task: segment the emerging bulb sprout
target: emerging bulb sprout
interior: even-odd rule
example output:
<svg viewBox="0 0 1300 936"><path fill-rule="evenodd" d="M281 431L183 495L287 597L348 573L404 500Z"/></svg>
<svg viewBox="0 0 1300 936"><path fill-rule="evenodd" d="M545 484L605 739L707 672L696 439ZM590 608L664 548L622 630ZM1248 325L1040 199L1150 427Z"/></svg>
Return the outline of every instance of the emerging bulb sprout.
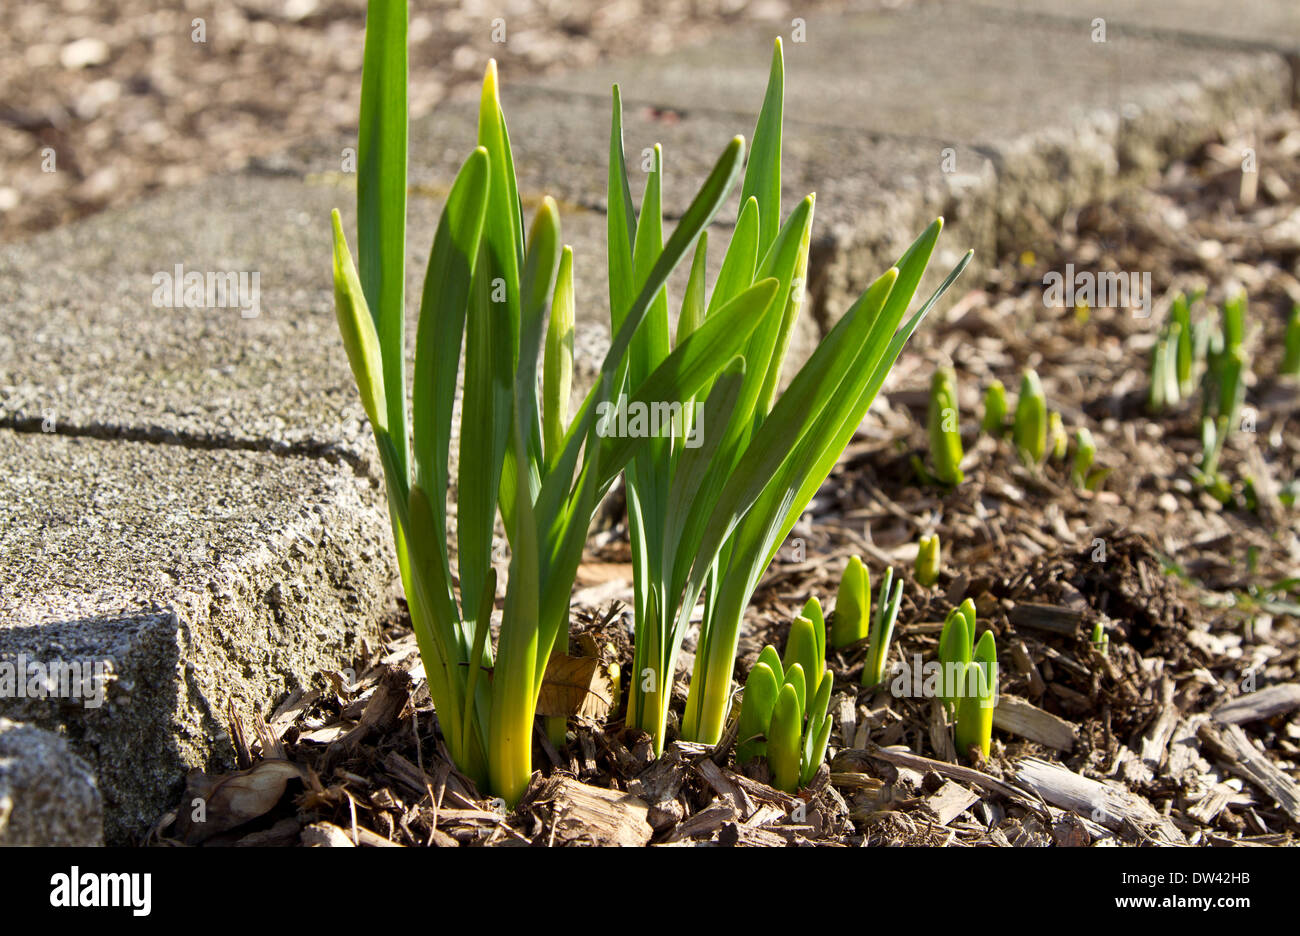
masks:
<svg viewBox="0 0 1300 936"><path fill-rule="evenodd" d="M1281 373L1287 376L1300 377L1300 304L1296 304L1292 309L1285 333L1284 344L1284 355L1281 367Z"/></svg>
<svg viewBox="0 0 1300 936"><path fill-rule="evenodd" d="M1188 298L1180 292L1174 299L1171 309L1171 322L1178 326L1177 333L1171 332L1171 342L1176 335L1176 345L1174 357L1174 368L1180 395L1184 397L1190 396L1194 388L1194 330L1190 315L1190 304Z"/></svg>
<svg viewBox="0 0 1300 936"><path fill-rule="evenodd" d="M1071 476L1072 482L1076 487L1084 487L1088 484L1089 474L1096 452L1096 446L1090 430L1082 426L1076 433L1076 448Z"/></svg>
<svg viewBox="0 0 1300 936"><path fill-rule="evenodd" d="M1155 412L1177 405L1183 397L1179 375L1179 357L1182 340L1182 325L1177 321L1171 321L1162 332L1153 352L1151 383L1149 394L1150 409Z"/></svg>
<svg viewBox="0 0 1300 936"><path fill-rule="evenodd" d="M1068 438L1064 429L1060 412L1053 411L1049 414L1048 429L1048 448L1050 457L1054 460L1063 460L1067 454L1068 446Z"/></svg>
<svg viewBox="0 0 1300 936"><path fill-rule="evenodd" d="M1042 462L1047 450L1047 416L1046 401L1039 375L1032 369L1028 369L1023 376L1013 422L1013 441L1020 458L1031 464L1037 464Z"/></svg>
<svg viewBox="0 0 1300 936"><path fill-rule="evenodd" d="M949 714L955 715L954 741L960 755L969 757L972 749L978 747L983 758L988 759L991 744L992 716L996 701L997 675L996 649L992 631L986 631L977 644L974 639L977 611L969 598L949 612L940 636L939 655L943 676L941 694Z"/></svg>
<svg viewBox="0 0 1300 936"><path fill-rule="evenodd" d="M883 679L890 645L901 602L903 583L901 576L896 579L893 568L887 569L878 594L877 609L873 619L871 612L871 592L869 572L857 555L851 557L840 582L832 634L832 645L838 649L869 638L861 684L869 688L877 686ZM815 603L815 597L808 604Z"/></svg>
<svg viewBox="0 0 1300 936"><path fill-rule="evenodd" d="M867 655L861 680L863 687L874 688L884 680L885 668L894 628L899 612L903 587L901 575L896 581L892 567L887 569L879 591L877 615L871 629Z"/></svg>
<svg viewBox="0 0 1300 936"><path fill-rule="evenodd" d="M1097 651L1103 655L1107 655L1109 643L1109 639L1101 622L1097 622L1093 628L1091 638L1091 644Z"/></svg>
<svg viewBox="0 0 1300 936"><path fill-rule="evenodd" d="M1007 405L1004 385L1000 380L994 379L986 389L983 404L983 417L981 425L983 431L998 437L1004 432L1007 413Z"/></svg>
<svg viewBox="0 0 1300 936"><path fill-rule="evenodd" d="M983 759L987 760L990 754L993 711L996 703L997 671L996 646L992 630L985 632L974 646L970 665L965 668L965 689L958 706L957 718L954 728L954 741L959 753L969 757L974 749L978 748Z"/></svg>
<svg viewBox="0 0 1300 936"><path fill-rule="evenodd" d="M772 646L765 646L747 678L738 722L737 763L742 764L759 756L766 756L773 784L791 794L811 782L824 758L832 724L827 716L834 675L825 668L825 629L820 610L814 599L804 609L815 608L816 619L801 615L795 619L788 638L785 657L780 659Z"/></svg>
<svg viewBox="0 0 1300 936"><path fill-rule="evenodd" d="M944 366L936 369L932 378L928 414L928 427L931 458L935 477L945 485L957 485L964 479L960 465L963 454L959 425L959 417L955 371L950 367Z"/></svg>
<svg viewBox="0 0 1300 936"><path fill-rule="evenodd" d="M840 649L868 637L870 625L870 578L869 571L858 556L854 555L850 559L842 576L837 595L832 641L833 648Z"/></svg>
<svg viewBox="0 0 1300 936"><path fill-rule="evenodd" d="M915 561L914 574L918 584L928 588L937 582L941 566L940 536L936 533L929 536L924 536L919 540L917 557Z"/></svg>

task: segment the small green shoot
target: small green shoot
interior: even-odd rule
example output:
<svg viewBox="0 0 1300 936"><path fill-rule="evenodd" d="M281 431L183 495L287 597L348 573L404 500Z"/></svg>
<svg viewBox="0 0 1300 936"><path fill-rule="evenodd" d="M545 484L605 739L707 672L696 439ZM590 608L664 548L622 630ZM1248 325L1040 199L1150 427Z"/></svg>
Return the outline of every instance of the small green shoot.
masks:
<svg viewBox="0 0 1300 936"><path fill-rule="evenodd" d="M1284 354L1280 369L1280 375L1294 377L1300 377L1300 304L1295 304L1292 309L1286 328L1284 339Z"/></svg>
<svg viewBox="0 0 1300 936"><path fill-rule="evenodd" d="M944 366L936 369L932 378L928 414L928 429L933 476L942 484L951 486L959 484L964 478L960 465L963 454L959 424L959 415L955 371L950 367Z"/></svg>
<svg viewBox="0 0 1300 936"><path fill-rule="evenodd" d="M1027 464L1036 465L1042 462L1047 450L1047 410L1045 397L1039 376L1032 368L1023 374L1013 422L1013 443L1018 454Z"/></svg>
<svg viewBox="0 0 1300 936"><path fill-rule="evenodd" d="M986 389L983 402L983 416L981 424L982 431L999 438L1004 433L1007 416L1007 406L1005 388L1000 380L994 379Z"/></svg>
<svg viewBox="0 0 1300 936"><path fill-rule="evenodd" d="M1104 656L1108 654L1109 638L1102 623L1098 621L1093 628L1091 638L1091 644L1100 654Z"/></svg>
<svg viewBox="0 0 1300 936"><path fill-rule="evenodd" d="M927 587L934 585L938 580L941 568L941 550L939 536L937 532L931 535L921 537L918 544L918 550L914 567L914 576L918 584Z"/></svg>
<svg viewBox="0 0 1300 936"><path fill-rule="evenodd" d="M824 758L830 735L829 703L833 685L833 675L825 666L825 627L820 618L820 607L816 606L817 620L800 614L792 624L784 658L779 660L773 647L766 645L747 678L738 721L736 753L737 764L743 764L759 756L766 756L774 787L793 794L811 782Z"/></svg>
<svg viewBox="0 0 1300 936"><path fill-rule="evenodd" d="M861 681L864 687L873 688L880 685L885 677L885 669L894 629L899 613L904 582L900 575L896 580L893 567L887 568L879 591L877 613L871 628L868 650Z"/></svg>
<svg viewBox="0 0 1300 936"><path fill-rule="evenodd" d="M849 560L841 579L838 591L832 633L832 646L836 649L841 649L869 636L871 588L869 571L858 555L852 555Z"/></svg>

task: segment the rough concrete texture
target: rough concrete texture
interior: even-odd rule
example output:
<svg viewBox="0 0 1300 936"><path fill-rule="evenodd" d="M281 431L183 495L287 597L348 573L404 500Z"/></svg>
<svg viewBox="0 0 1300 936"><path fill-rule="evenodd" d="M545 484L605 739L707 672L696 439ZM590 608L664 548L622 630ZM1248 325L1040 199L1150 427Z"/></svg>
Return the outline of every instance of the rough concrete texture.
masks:
<svg viewBox="0 0 1300 936"><path fill-rule="evenodd" d="M0 568L0 663L101 663L109 672L102 698L76 691L57 697L0 697L0 714L65 733L74 750L95 767L105 802L107 837L114 842L142 832L158 817L187 769L230 762L229 707L267 714L287 692L329 669L349 666L379 642L378 618L385 608L395 572L383 499L371 480L325 460L249 451L197 450L178 445L134 444L0 429L0 553L8 559Z"/></svg>
<svg viewBox="0 0 1300 936"><path fill-rule="evenodd" d="M94 771L84 760L71 751L65 739L51 732L0 717L0 846L97 846L103 843L103 806Z"/></svg>
<svg viewBox="0 0 1300 936"><path fill-rule="evenodd" d="M1079 20L1090 23L1097 18L1105 19L1108 30L1161 33L1175 36L1184 41L1238 42L1244 45L1270 48L1281 51L1300 50L1300 6L1287 0L1238 0L1227 6L1219 0L1161 0L1157 2L1136 3L1126 0L976 0L976 6L1009 11L1025 16Z"/></svg>
<svg viewBox="0 0 1300 936"><path fill-rule="evenodd" d="M1089 23L939 2L901 10L839 16L827 14L807 20L805 42L786 41L786 111L793 137L796 121L817 125L807 132L820 136L825 126L848 127L925 142L923 161L937 167L941 148L965 144L989 155L998 164L998 235L1003 248L1031 238L1073 205L1109 195L1115 183L1140 179L1228 118L1246 119L1250 113L1284 106L1290 96L1291 71L1282 55L1257 50L1221 49L1209 60L1180 39L1113 29L1104 43L1093 42ZM706 94L709 108L756 112L753 88L762 86L768 67L766 48L772 39L760 29L741 29L727 42L687 48L661 58L612 64L546 80L548 88L592 94L619 75L629 100L690 112Z"/></svg>
<svg viewBox="0 0 1300 936"><path fill-rule="evenodd" d="M1127 0L1029 0L979 0L978 6L1026 17L1087 22L1089 29L1098 18L1105 21L1108 32L1156 35L1176 39L1190 49L1200 49L1200 55L1217 54L1222 47L1269 50L1285 55L1293 71L1292 98L1300 101L1300 6L1290 0L1237 0L1229 6L1217 0L1163 0L1157 3L1133 3Z"/></svg>

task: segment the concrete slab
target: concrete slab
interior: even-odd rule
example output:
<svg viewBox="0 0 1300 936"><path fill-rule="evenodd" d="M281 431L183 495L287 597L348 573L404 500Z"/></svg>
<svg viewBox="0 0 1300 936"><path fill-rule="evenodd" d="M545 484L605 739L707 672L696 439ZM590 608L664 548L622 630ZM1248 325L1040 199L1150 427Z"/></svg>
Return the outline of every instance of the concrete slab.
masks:
<svg viewBox="0 0 1300 936"><path fill-rule="evenodd" d="M816 140L826 127L848 127L926 142L930 162L941 147L966 144L990 155L998 164L998 226L1004 247L1019 238L1032 239L1040 218L1049 223L1073 205L1108 195L1114 184L1143 176L1192 144L1224 120L1285 106L1290 97L1291 72L1281 54L1222 48L1210 59L1183 40L1122 30L1109 34L1105 43L1094 42L1088 22L1015 15L945 3L900 10L847 15L823 14L808 18L805 42L786 42L787 118L795 137L797 121L813 125L805 132ZM686 48L662 57L619 62L544 80L546 88L591 93L620 76L628 100L691 113L701 101L724 111L755 112L758 106L753 89L765 80L771 36L760 29L744 28L724 42Z"/></svg>
<svg viewBox="0 0 1300 936"><path fill-rule="evenodd" d="M62 435L0 431L0 602L0 715L64 734L75 752L94 766L103 796L107 839L120 842L156 820L188 768L230 762L229 706L266 715L288 692L323 671L354 665L366 645L376 648L395 573L383 498L370 479L322 459L280 456L265 452L191 449L180 445L130 444ZM53 665L79 663L52 691L32 692L30 679L12 681L13 672L54 675Z"/></svg>
<svg viewBox="0 0 1300 936"><path fill-rule="evenodd" d="M1300 7L1288 0L1236 0L1229 8L1217 0L1161 0L1157 3L1135 3L1123 0L977 0L977 6L995 10L1010 11L1027 17L1068 19L1089 22L1101 17L1110 31L1172 34L1187 40L1202 39L1216 45L1235 43L1261 46L1284 52L1300 51Z"/></svg>

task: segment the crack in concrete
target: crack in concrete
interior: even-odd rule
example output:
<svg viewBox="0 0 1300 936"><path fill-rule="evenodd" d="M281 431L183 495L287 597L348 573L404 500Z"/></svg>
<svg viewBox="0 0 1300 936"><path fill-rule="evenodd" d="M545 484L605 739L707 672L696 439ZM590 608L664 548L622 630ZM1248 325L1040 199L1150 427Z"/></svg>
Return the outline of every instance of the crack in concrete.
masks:
<svg viewBox="0 0 1300 936"><path fill-rule="evenodd" d="M75 425L56 422L52 429L46 428L47 422L39 417L0 418L0 428L23 434L52 435L100 440L175 446L193 450L258 452L286 458L292 457L322 460L332 464L345 464L352 468L354 475L382 482L382 477L376 477L368 460L333 443L312 440L290 443L264 439L246 439L225 435L199 435L153 426L130 426L105 424Z"/></svg>

